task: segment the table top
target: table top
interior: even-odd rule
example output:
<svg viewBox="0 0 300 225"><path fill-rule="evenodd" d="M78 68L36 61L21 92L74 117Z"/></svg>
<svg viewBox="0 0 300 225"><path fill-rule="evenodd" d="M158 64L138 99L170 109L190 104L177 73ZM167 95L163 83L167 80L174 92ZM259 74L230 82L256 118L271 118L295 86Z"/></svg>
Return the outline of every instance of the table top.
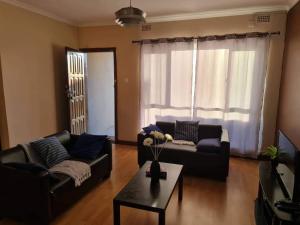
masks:
<svg viewBox="0 0 300 225"><path fill-rule="evenodd" d="M150 161L147 161L137 173L121 191L117 195L114 199L116 201L122 205L148 210L156 212L157 211L165 210L167 208L169 201L178 181L180 176L182 173L183 166L178 164L164 163L160 162L161 169L167 172L167 179L160 179L158 183L154 185L151 185L151 178L146 176L146 170L150 167L151 163Z"/></svg>

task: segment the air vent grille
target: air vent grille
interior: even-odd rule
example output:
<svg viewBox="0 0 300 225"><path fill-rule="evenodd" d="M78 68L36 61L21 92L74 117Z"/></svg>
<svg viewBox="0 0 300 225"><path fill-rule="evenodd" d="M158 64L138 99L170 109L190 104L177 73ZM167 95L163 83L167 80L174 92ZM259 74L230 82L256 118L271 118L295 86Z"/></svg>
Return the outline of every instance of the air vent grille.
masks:
<svg viewBox="0 0 300 225"><path fill-rule="evenodd" d="M271 19L270 15L257 15L256 18L256 23L259 23L257 24L262 23L270 23Z"/></svg>

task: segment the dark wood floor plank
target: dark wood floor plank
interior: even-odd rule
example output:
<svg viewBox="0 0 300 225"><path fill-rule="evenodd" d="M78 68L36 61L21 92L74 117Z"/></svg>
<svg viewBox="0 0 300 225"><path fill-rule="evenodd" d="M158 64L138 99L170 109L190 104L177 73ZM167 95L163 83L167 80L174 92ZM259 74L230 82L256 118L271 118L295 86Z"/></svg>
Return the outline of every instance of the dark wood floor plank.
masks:
<svg viewBox="0 0 300 225"><path fill-rule="evenodd" d="M218 224L229 225L255 225L254 214L254 201L257 195L258 179L258 165L257 161L238 158L231 158L229 176L226 183L208 179L186 176L184 178L183 199L181 204L178 204L177 187L172 197L166 212L166 225L214 225ZM113 171L110 178L96 187L76 204L52 223L54 225L113 225L113 208L112 201L114 197L127 183L138 170L136 149L134 146L116 145L113 150ZM158 224L158 214L124 207L121 207L121 225L153 225ZM6 219L0 220L0 225L19 225L19 223Z"/></svg>

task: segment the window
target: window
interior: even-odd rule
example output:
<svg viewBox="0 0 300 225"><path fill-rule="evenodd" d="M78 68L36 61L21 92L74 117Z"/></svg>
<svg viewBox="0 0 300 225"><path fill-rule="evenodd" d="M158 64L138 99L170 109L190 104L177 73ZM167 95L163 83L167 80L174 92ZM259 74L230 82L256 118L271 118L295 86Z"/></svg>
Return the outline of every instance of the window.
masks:
<svg viewBox="0 0 300 225"><path fill-rule="evenodd" d="M157 44L142 44L141 77L141 127L160 120L168 121L181 120L198 120L202 123L215 124L221 124L229 130L233 149L237 154L248 155L252 156L257 153L259 140L260 117L264 93L264 88L269 38L247 38L243 39L234 39L219 41L163 43Z"/></svg>

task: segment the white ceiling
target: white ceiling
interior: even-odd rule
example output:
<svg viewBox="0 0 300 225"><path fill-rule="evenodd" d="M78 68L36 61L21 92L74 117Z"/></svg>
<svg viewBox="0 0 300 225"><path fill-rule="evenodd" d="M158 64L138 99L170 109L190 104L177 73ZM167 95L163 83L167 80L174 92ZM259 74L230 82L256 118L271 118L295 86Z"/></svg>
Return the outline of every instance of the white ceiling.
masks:
<svg viewBox="0 0 300 225"><path fill-rule="evenodd" d="M156 22L160 20L160 19L165 21L179 18L188 18L199 17L207 15L228 15L231 13L235 14L238 12L246 14L247 13L258 11L286 10L293 6L298 0L132 0L132 5L145 11L147 14L148 21ZM127 7L129 4L129 0L0 0L12 4L31 10L44 15L77 25L108 24L113 24L114 18L114 12L123 7Z"/></svg>

